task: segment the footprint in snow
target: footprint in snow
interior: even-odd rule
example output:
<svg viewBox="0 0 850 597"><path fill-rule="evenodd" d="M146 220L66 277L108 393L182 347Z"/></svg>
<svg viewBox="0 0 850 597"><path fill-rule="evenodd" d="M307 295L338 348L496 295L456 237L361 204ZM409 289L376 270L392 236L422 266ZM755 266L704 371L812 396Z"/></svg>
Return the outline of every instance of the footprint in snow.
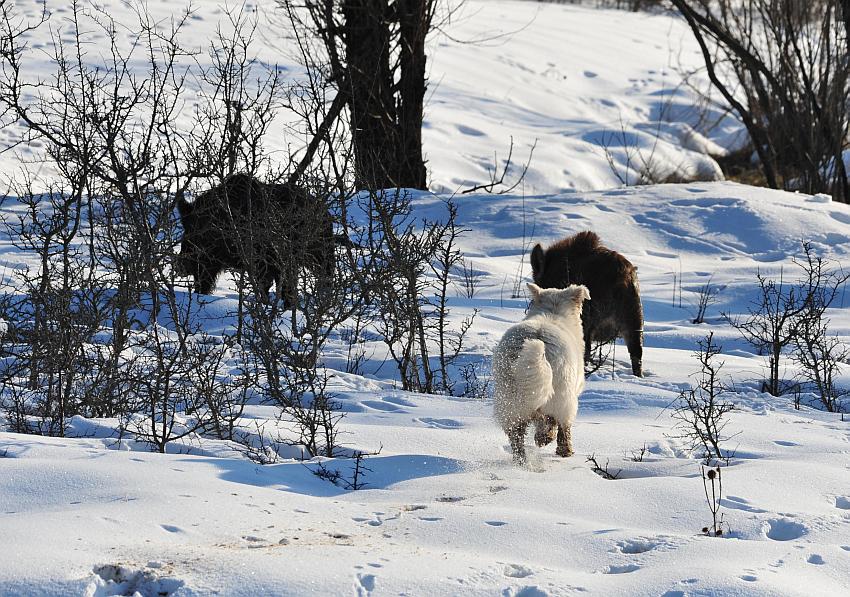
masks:
<svg viewBox="0 0 850 597"><path fill-rule="evenodd" d="M846 510L850 510L850 497L844 496L835 496L835 507L839 509Z"/></svg>
<svg viewBox="0 0 850 597"><path fill-rule="evenodd" d="M416 407L416 404L410 401L400 397L396 396L385 396L381 399L385 402L399 406L404 407Z"/></svg>
<svg viewBox="0 0 850 597"><path fill-rule="evenodd" d="M504 576L512 578L525 578L529 576L533 575L533 570L526 566L518 564L506 564L503 571Z"/></svg>
<svg viewBox="0 0 850 597"><path fill-rule="evenodd" d="M88 595L157 595L166 597L183 589L185 583L180 580L161 576L157 570L160 566L149 566L140 570L134 569L118 564L114 565L110 564L96 567L92 570L93 574L84 593Z"/></svg>
<svg viewBox="0 0 850 597"><path fill-rule="evenodd" d="M765 522L763 526L763 531L768 538L775 541L789 541L801 538L808 532L808 528L802 524L796 522L786 518L781 519L772 519Z"/></svg>
<svg viewBox="0 0 850 597"><path fill-rule="evenodd" d="M775 440L774 443L780 446L787 447L793 447L798 446L800 445L794 442L782 440Z"/></svg>
<svg viewBox="0 0 850 597"><path fill-rule="evenodd" d="M766 510L751 506L747 499L735 496L728 496L720 500L721 506L732 509L740 510L752 513L765 513Z"/></svg>
<svg viewBox="0 0 850 597"><path fill-rule="evenodd" d="M754 582L758 581L758 577L754 575L748 574L746 574L739 577L742 580L748 582Z"/></svg>
<svg viewBox="0 0 850 597"><path fill-rule="evenodd" d="M371 400L368 400L361 402L362 405L375 410L386 412L404 412L404 410L395 404L383 401Z"/></svg>
<svg viewBox="0 0 850 597"><path fill-rule="evenodd" d="M526 586L517 590L516 593L511 593L509 588L502 592L505 595L512 595L515 597L548 597L549 593L540 588L536 586Z"/></svg>
<svg viewBox="0 0 850 597"><path fill-rule="evenodd" d="M161 524L161 528L170 533L181 533L184 531L181 528L173 525Z"/></svg>
<svg viewBox="0 0 850 597"><path fill-rule="evenodd" d="M356 594L359 597L365 597L369 595L374 591L376 583L376 577L372 574L368 574L358 573L356 577L355 588Z"/></svg>
<svg viewBox="0 0 850 597"><path fill-rule="evenodd" d="M406 505L402 507L402 510L406 512L410 512L414 511L423 510L427 508L427 506L420 504L409 504L411 505Z"/></svg>
<svg viewBox="0 0 850 597"><path fill-rule="evenodd" d="M627 564L623 565L610 565L601 571L604 574L622 574L631 573L636 571L640 569L640 566L633 564Z"/></svg>
<svg viewBox="0 0 850 597"><path fill-rule="evenodd" d="M812 554L807 558L807 562L814 565L824 565L825 563L823 557L817 554Z"/></svg>
<svg viewBox="0 0 850 597"><path fill-rule="evenodd" d="M504 526L508 523L501 521L485 521L485 524L490 525L488 526L499 527Z"/></svg>
<svg viewBox="0 0 850 597"><path fill-rule="evenodd" d="M461 428L464 426L461 422L451 419L439 419L427 417L422 417L417 420L431 428L442 429L454 429Z"/></svg>
<svg viewBox="0 0 850 597"><path fill-rule="evenodd" d="M457 125L457 131L464 135L478 137L486 135L481 131L477 129L463 125Z"/></svg>
<svg viewBox="0 0 850 597"><path fill-rule="evenodd" d="M641 537L634 539L629 539L617 542L616 546L618 552L625 554L639 554L651 551L663 545L668 545L667 542L658 538L647 538Z"/></svg>

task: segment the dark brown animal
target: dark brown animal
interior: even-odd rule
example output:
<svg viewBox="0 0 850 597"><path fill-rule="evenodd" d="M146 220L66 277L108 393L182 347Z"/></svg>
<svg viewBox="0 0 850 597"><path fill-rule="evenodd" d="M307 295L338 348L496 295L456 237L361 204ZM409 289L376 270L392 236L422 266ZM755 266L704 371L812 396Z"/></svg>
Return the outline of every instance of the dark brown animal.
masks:
<svg viewBox="0 0 850 597"><path fill-rule="evenodd" d="M582 318L585 347L585 363L590 359L592 342L608 342L620 337L624 339L630 356L633 375L642 376L643 315L636 267L620 254L603 246L595 232L585 231L557 242L545 250L538 243L531 252L531 261L534 283L543 288L565 288L571 284L582 284L587 287L593 300L588 302L583 309Z"/></svg>
<svg viewBox="0 0 850 597"><path fill-rule="evenodd" d="M220 184L201 194L191 203L179 197L177 203L183 229L180 254L176 256L175 267L178 275L193 276L196 290L203 294L210 294L221 271L229 268L248 272L261 293L267 296L273 282L285 305L292 305L296 299L297 277L301 267L309 268L319 279L320 288L330 282L334 267L334 241L332 219L326 207L299 188L281 184L266 184L247 174L234 174Z"/></svg>

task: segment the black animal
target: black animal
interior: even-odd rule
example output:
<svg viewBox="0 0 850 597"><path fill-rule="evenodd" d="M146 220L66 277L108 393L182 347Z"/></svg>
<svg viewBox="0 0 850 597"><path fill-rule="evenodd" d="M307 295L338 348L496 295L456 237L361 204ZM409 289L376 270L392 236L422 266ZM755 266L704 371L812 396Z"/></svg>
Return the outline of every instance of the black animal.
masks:
<svg viewBox="0 0 850 597"><path fill-rule="evenodd" d="M557 242L545 250L538 244L532 249L531 260L534 283L543 288L565 288L571 284L584 284L589 290L592 300L586 303L582 313L585 347L585 362L589 361L591 354L591 342L610 342L619 336L624 339L630 356L633 375L642 376L643 315L636 267L620 254L603 246L595 232L585 231Z"/></svg>
<svg viewBox="0 0 850 597"><path fill-rule="evenodd" d="M180 254L176 258L176 270L179 275L193 276L198 293L209 294L214 289L217 277L225 268L247 271L261 293L267 297L273 281L286 306L295 303L298 274L302 267L308 268L318 277L318 287L326 287L331 281L335 264L333 222L327 207L300 188L284 184L266 184L247 174L236 174L228 177L220 184L202 193L191 203L179 197L177 203L183 229Z"/></svg>

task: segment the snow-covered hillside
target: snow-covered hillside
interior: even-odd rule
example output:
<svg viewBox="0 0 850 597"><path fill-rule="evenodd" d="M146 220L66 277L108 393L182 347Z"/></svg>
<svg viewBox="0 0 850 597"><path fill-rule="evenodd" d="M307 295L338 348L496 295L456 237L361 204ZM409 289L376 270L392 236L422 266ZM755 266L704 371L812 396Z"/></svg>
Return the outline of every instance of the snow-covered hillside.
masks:
<svg viewBox="0 0 850 597"><path fill-rule="evenodd" d="M717 180L723 177L716 163L705 154L721 155L745 141L740 123L713 108L695 108L697 95L683 80L683 73L698 70L704 63L687 27L670 16L511 0L452 0L444 4L437 19L441 29L430 38L429 79L423 138L432 191L451 192L490 180L495 160L501 170L514 138L513 165L508 180L514 180L536 144L523 189L530 194L591 190L651 180ZM257 26L251 51L258 61L254 76L262 77L263 68L274 67L291 79L303 76L296 47L274 0L249 1L241 14L238 3L196 0L178 39L187 52L195 53L181 63L209 66L208 46L219 26L227 33L232 17ZM72 30L70 2L47 0L50 25L25 36L33 51L23 57L23 77L29 82L52 79L50 29L67 37ZM265 141L269 152L283 163L290 152L306 146L306 140L292 134L286 125L299 117L281 109ZM129 53L125 38L139 31L134 2L107 0L95 4L119 24L118 47ZM108 37L97 24L82 18L85 62L102 68ZM169 0L149 0L144 4L161 30L168 32L189 7ZM0 154L0 173L18 172L22 160L38 158L44 149L39 144ZM175 116L188 130L193 120L192 102L201 84L189 76L185 107ZM21 16L36 23L43 5L33 0L17 1ZM20 135L20 129L0 130L0 143L11 145ZM138 48L131 66L137 74L145 72L145 62ZM696 74L689 84L708 90L706 77ZM84 6L101 23L104 18ZM50 167L42 166L39 173L46 176Z"/></svg>
<svg viewBox="0 0 850 597"><path fill-rule="evenodd" d="M183 594L372 594L557 595L588 591L598 594L838 595L847 591L850 568L850 421L757 392L764 365L719 319L718 311L742 312L753 295L755 273L788 271L800 237L811 238L818 250L847 264L850 247L850 209L806 197L725 183L664 186L525 198L478 195L461 199L461 222L471 229L463 246L484 278L474 299L457 299L457 319L474 306L482 310L473 329L470 359L486 358L504 329L523 315L525 301L509 299L509 288L529 239L546 241L590 227L639 266L646 317L645 379L630 376L624 348L618 348L616 368L590 377L574 432L577 456L560 460L550 448L532 452L532 467L512 466L506 439L492 421L490 401L406 394L394 388L387 367L367 378L337 373L331 388L343 405L347 446L382 453L367 459L366 489L347 492L312 475L309 464L293 461L260 467L219 442L193 439L187 453L153 454L106 437L108 425L76 420L73 427L84 439L58 439L0 434L0 513L7 556L0 567L0 594L120 594L132 585L146 595L162 590ZM729 426L735 456L724 474L723 510L729 530L724 538L703 537L699 530L710 522L697 459L675 438L669 405L698 368L690 353L711 328L724 346L725 375L738 386ZM689 308L672 307L673 273L684 276L684 305L691 289L710 277L725 288L704 325L692 325ZM622 477L612 482L593 474L584 458L591 453ZM833 312L835 331L850 336L850 308ZM248 418L272 416L271 406L249 406ZM435 209L436 200L423 195L416 204L422 214ZM641 463L631 459L645 444L648 452Z"/></svg>
<svg viewBox="0 0 850 597"><path fill-rule="evenodd" d="M74 438L53 438L0 432L0 595L467 595L541 596L548 595L845 595L850 593L850 418L759 392L766 362L719 315L745 313L756 294L756 274L793 279L802 239L834 264L850 266L850 207L814 197L719 182L621 188L596 140L623 127L636 143L655 148L666 164L711 164L700 154L676 147L694 138L688 108L694 103L669 68L679 60L694 65L698 59L682 25L671 18L517 1L468 0L462 15L446 27L455 39L436 37L425 142L435 190L444 191L487 178L486 167L514 135L517 158L535 138L540 139L525 187L512 195L457 195L461 247L477 278L476 295L451 297L452 326L479 309L462 358L486 374L491 351L506 328L523 317L527 302L511 294L529 278L528 249L588 229L638 266L645 316L644 378L632 377L622 343L610 363L589 377L574 430L575 455L567 460L529 446L530 466L513 466L506 436L494 423L490 399L403 393L377 339L367 346L363 376L347 374L342 341L332 341L322 359L333 374L329 388L341 405L344 446L368 452L363 490L347 491L315 476L317 461L282 460L264 467L249 460L230 443L194 436L161 454L114 436L115 420L72 419ZM707 537L700 530L711 522L697 456L675 435L672 405L700 367L691 353L710 330L723 348L721 377L735 388L726 444L735 454L723 472L724 537ZM200 40L209 39L220 11L213 0L204 0L189 31ZM842 293L829 313L831 331L850 342L850 298ZM710 280L720 291L703 324L691 323L698 288ZM442 217L446 195L421 193L413 201L416 215ZM236 296L225 282L206 308L214 315L235 312ZM0 261L9 271L31 260L2 240ZM733 147L738 128L732 122L709 137L721 147ZM274 419L274 407L251 403L245 421ZM605 481L585 461L591 454L619 478ZM11 175L17 164L9 153L0 154L0 171ZM124 3L107 2L109 13L120 19L131 13ZM350 477L352 461L338 458L325 463ZM175 3L149 0L155 15L167 15ZM674 123L658 123L662 103L674 107ZM470 45L460 43L496 31L509 34ZM209 332L218 333L228 320L210 319ZM264 61L278 59L271 45L261 50ZM850 388L850 365L839 381ZM782 371L792 377L795 368L789 360Z"/></svg>

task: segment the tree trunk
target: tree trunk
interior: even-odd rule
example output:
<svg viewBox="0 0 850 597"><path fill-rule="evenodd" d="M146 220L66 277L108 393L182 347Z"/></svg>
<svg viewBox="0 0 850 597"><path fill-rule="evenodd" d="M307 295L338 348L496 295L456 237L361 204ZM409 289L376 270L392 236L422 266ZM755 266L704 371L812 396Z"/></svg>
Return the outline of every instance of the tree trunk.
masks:
<svg viewBox="0 0 850 597"><path fill-rule="evenodd" d="M342 8L345 20L344 31L348 76L350 117L355 159L355 183L358 189L377 189L398 187L394 163L399 146L395 128L396 116L392 85L393 75L390 66L390 32L388 24L389 12L388 0L346 0Z"/></svg>
<svg viewBox="0 0 850 597"><path fill-rule="evenodd" d="M423 119L425 93L427 88L426 69L425 39L431 25L432 15L432 0L397 0L396 8L400 31L400 79L399 83L398 124L401 143L398 153L398 186L421 189L427 189L426 170L422 152L422 140L421 131Z"/></svg>

